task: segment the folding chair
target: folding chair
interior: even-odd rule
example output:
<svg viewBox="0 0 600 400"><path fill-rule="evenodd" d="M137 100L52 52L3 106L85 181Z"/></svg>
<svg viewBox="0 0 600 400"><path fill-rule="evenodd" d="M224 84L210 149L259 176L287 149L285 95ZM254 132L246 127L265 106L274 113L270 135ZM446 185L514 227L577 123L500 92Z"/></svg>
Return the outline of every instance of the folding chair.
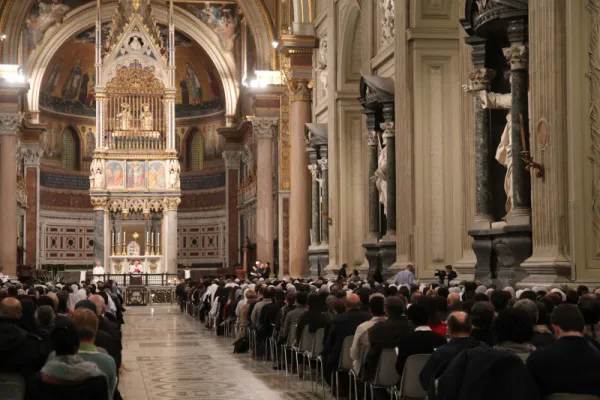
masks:
<svg viewBox="0 0 600 400"><path fill-rule="evenodd" d="M409 356L407 359L404 366L403 373L400 383L400 387L395 396L398 399L422 400L426 398L426 393L420 384L419 377L421 371L431 356L428 354L420 354Z"/></svg>
<svg viewBox="0 0 600 400"><path fill-rule="evenodd" d="M395 387L401 377L396 373L395 364L397 355L394 349L383 349L380 356L375 376L371 382L365 382L365 389L364 398L366 399L366 391L368 386L370 390L371 398L374 399L374 389L377 388L385 389L390 391L391 396L393 396Z"/></svg>
<svg viewBox="0 0 600 400"><path fill-rule="evenodd" d="M268 344L268 348L270 349L272 360L275 365L277 365L279 361L278 354L278 349L276 333L277 333L274 328L275 324L272 323L271 326L272 330L272 334L271 335L267 340Z"/></svg>
<svg viewBox="0 0 600 400"><path fill-rule="evenodd" d="M291 326L285 345L283 346L284 360L286 375L288 375L288 349L291 351L292 361L293 362L295 352L294 344L296 340L296 334L297 322ZM293 363L292 364L291 372L293 372Z"/></svg>
<svg viewBox="0 0 600 400"><path fill-rule="evenodd" d="M302 356L303 366L303 375L302 379L304 380L305 374L305 358L306 360L305 354L312 350L314 338L315 334L309 332L309 327L307 324L303 329L303 330L299 345L298 344L296 355L296 360L298 377L300 378L299 373L299 359L298 361L299 356ZM312 383L312 374L310 370L310 362L309 365L309 372L311 381Z"/></svg>
<svg viewBox="0 0 600 400"><path fill-rule="evenodd" d="M316 365L316 376L314 388L316 393L317 389L319 373L319 363L320 365L321 377L321 381L323 388L323 393L325 389L324 378L323 361L321 356L320 356L323 351L324 345L324 328L320 328L322 329L318 329L314 336L312 343L312 348L304 353L304 357L308 360L308 366L311 379L311 388L313 387L312 376L311 361L315 359Z"/></svg>
<svg viewBox="0 0 600 400"><path fill-rule="evenodd" d="M24 377L20 375L16 374L0 374L0 395L2 399L19 400L23 400L25 395L26 383Z"/></svg>
<svg viewBox="0 0 600 400"><path fill-rule="evenodd" d="M344 337L338 367L335 371L336 400L339 400L339 372L347 372L351 369L353 364L352 360L350 356L350 350L354 339L354 335ZM333 383L333 377L334 371L332 371L331 378Z"/></svg>

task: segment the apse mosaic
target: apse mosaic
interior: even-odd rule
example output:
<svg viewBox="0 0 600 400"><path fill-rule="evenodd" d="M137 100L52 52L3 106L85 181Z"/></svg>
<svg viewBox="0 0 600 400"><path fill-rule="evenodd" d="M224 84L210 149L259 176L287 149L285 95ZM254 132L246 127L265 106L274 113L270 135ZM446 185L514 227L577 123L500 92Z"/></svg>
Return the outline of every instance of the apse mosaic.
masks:
<svg viewBox="0 0 600 400"><path fill-rule="evenodd" d="M45 77L40 96L40 106L47 110L68 114L92 117L96 116L95 102L93 93L96 78L94 65L95 61L94 45L95 41L95 29L92 27L78 34L55 54L46 70ZM223 98L221 85L215 66L200 46L182 33L176 32L176 86L177 90L176 103L176 117L192 117L216 113L223 110ZM110 23L104 23L102 29L104 37L108 35ZM168 27L158 24L164 37L168 32Z"/></svg>

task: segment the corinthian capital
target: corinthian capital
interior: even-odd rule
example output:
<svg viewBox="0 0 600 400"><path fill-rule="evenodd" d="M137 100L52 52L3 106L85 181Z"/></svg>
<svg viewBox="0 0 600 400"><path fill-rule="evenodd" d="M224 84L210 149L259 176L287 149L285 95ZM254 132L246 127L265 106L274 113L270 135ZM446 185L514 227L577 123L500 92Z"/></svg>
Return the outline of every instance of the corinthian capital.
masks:
<svg viewBox="0 0 600 400"><path fill-rule="evenodd" d="M91 202L94 209L95 210L105 210L108 204L108 198L106 197L91 197Z"/></svg>
<svg viewBox="0 0 600 400"><path fill-rule="evenodd" d="M495 70L484 68L479 68L471 71L468 76L470 85L469 87L470 91L476 91L487 90L491 82L494 78L496 74Z"/></svg>
<svg viewBox="0 0 600 400"><path fill-rule="evenodd" d="M21 148L20 154L23 159L25 167L39 167L41 158L42 158L44 151L41 149Z"/></svg>
<svg viewBox="0 0 600 400"><path fill-rule="evenodd" d="M377 147L377 132L375 131L365 131L363 135L365 138L367 142L368 147Z"/></svg>
<svg viewBox="0 0 600 400"><path fill-rule="evenodd" d="M15 135L19 130L21 126L23 119L23 115L19 113L0 113L0 135L4 134L11 135Z"/></svg>
<svg viewBox="0 0 600 400"><path fill-rule="evenodd" d="M278 123L278 118L253 118L249 120L252 124L253 130L253 134L259 139L272 139L275 134Z"/></svg>
<svg viewBox="0 0 600 400"><path fill-rule="evenodd" d="M519 69L528 69L528 45L520 44L513 44L509 47L503 49L503 53L509 62L512 70Z"/></svg>
<svg viewBox="0 0 600 400"><path fill-rule="evenodd" d="M242 152L240 151L234 151L228 150L222 152L222 156L225 162L225 165L226 169L238 169L240 168L240 164L242 157Z"/></svg>
<svg viewBox="0 0 600 400"><path fill-rule="evenodd" d="M288 82L288 86L290 93L290 101L311 101L312 97L312 93L313 83L311 79L305 79L291 78Z"/></svg>
<svg viewBox="0 0 600 400"><path fill-rule="evenodd" d="M310 164L312 165L308 165L308 168L312 176L312 177L316 179L318 175L318 171L319 167L315 164Z"/></svg>

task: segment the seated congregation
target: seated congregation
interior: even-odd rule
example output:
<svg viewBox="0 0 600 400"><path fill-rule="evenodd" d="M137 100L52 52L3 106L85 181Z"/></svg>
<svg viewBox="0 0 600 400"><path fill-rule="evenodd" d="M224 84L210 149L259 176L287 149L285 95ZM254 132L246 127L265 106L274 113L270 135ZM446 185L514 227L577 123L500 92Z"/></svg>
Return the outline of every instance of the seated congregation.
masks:
<svg viewBox="0 0 600 400"><path fill-rule="evenodd" d="M122 348L123 300L120 289L113 281L95 285L85 281L81 284L64 285L59 283L39 285L6 282L0 285L0 399L27 399L25 400L60 399L120 400L121 396L118 389L118 375L122 360Z"/></svg>
<svg viewBox="0 0 600 400"><path fill-rule="evenodd" d="M274 281L258 279L253 281L225 280L180 283L177 291L182 312L186 311L220 335L234 337L234 353L249 353L255 359L271 360L274 369L297 374L328 387L337 398L388 399L391 395L400 398L439 400L507 399L518 400L552 399L559 395L561 399L600 399L600 289L591 293L585 285L576 290L538 287L516 291L511 287L500 289L466 281L455 287L383 284L372 281L320 280Z"/></svg>

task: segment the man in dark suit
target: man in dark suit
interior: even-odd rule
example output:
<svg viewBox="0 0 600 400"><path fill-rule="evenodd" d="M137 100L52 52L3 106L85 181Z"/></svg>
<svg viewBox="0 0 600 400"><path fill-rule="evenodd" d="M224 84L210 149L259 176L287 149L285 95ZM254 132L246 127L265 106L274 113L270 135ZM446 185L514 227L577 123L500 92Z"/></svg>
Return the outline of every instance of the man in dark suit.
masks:
<svg viewBox="0 0 600 400"><path fill-rule="evenodd" d="M446 338L431 331L428 325L429 319L429 315L426 308L419 304L414 304L408 309L407 314L409 320L415 328L413 332L409 334L406 338L398 343L398 354L396 362L396 371L400 376L403 374L404 366L408 357L418 354L432 354L437 349L448 343Z"/></svg>
<svg viewBox="0 0 600 400"><path fill-rule="evenodd" d="M349 336L353 336L358 326L372 317L368 314L360 311L361 301L358 295L351 293L346 298L346 312L336 316L331 322L323 353L326 358L326 371L325 375L326 379L330 379L330 373L338 368L340 358L344 339ZM348 387L340 381L340 395L343 395L342 391ZM340 378L345 377L347 378L347 374L341 374Z"/></svg>
<svg viewBox="0 0 600 400"><path fill-rule="evenodd" d="M455 357L465 349L481 346L480 342L470 336L472 325L471 319L467 313L461 311L457 311L450 314L448 318L447 325L448 334L451 338L451 341L437 349L431 356L421 372L419 378L422 387L427 393L430 400L436 399L435 386L435 380L438 379Z"/></svg>
<svg viewBox="0 0 600 400"><path fill-rule="evenodd" d="M534 380L542 398L555 393L583 394L587 395L600 396L600 386L598 377L600 376L600 352L585 339L585 325L584 320L577 306L569 304L564 304L555 308L552 314L551 321L557 340L554 344L544 347L533 352L528 358L526 364Z"/></svg>
<svg viewBox="0 0 600 400"><path fill-rule="evenodd" d="M385 309L388 319L384 321L379 322L368 330L369 348L364 364L361 369L361 374L364 379L369 380L374 378L381 353L385 349L394 348L406 339L410 334L414 332L414 327L405 315L406 308L402 299L396 296L390 296L385 299Z"/></svg>

